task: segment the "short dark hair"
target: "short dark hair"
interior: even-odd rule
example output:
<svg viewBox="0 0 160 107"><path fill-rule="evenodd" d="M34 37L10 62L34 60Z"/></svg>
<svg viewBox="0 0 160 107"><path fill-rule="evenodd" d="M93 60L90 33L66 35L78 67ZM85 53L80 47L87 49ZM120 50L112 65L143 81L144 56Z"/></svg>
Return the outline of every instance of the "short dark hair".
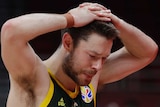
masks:
<svg viewBox="0 0 160 107"><path fill-rule="evenodd" d="M107 39L114 39L118 36L119 32L118 31L115 27L111 22L97 21L98 20L94 21L85 26L81 27L76 27L68 28L61 30L62 35L66 32L68 32L71 36L73 40L74 47L76 47L78 44L80 40L85 40L87 41L90 35L90 34L95 33L99 34Z"/></svg>

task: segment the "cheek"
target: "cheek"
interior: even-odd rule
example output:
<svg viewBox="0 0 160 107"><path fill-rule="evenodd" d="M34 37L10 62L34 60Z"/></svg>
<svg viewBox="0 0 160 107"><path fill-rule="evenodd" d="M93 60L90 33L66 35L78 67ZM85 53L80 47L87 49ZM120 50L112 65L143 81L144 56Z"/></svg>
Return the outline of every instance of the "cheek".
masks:
<svg viewBox="0 0 160 107"><path fill-rule="evenodd" d="M90 63L88 56L86 55L79 54L76 58L77 65L79 68L80 66L82 70L84 67L84 69L89 67L90 65L89 61Z"/></svg>

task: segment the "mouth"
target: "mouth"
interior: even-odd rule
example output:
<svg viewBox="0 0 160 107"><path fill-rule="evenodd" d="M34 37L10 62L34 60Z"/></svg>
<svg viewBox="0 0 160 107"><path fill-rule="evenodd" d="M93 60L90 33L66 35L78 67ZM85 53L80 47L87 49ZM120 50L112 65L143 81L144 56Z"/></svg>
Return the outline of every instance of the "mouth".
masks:
<svg viewBox="0 0 160 107"><path fill-rule="evenodd" d="M85 74L88 79L92 79L92 78L96 73L96 71L87 71Z"/></svg>

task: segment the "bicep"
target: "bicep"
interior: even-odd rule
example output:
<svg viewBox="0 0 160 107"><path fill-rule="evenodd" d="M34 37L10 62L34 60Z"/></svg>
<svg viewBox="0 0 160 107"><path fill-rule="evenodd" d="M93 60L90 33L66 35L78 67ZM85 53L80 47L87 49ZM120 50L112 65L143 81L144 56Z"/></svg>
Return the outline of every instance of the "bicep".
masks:
<svg viewBox="0 0 160 107"><path fill-rule="evenodd" d="M2 50L2 58L5 65L7 69L11 76L15 77L16 78L20 77L21 76L27 76L33 71L36 61L36 55L35 55L33 50L29 44L28 43L24 43L21 41L17 41L17 43L13 42L9 43L3 43Z"/></svg>
<svg viewBox="0 0 160 107"><path fill-rule="evenodd" d="M148 59L144 59L138 58L132 55L131 55L124 47L119 50L111 54L108 58L102 70L99 81L100 83L98 84L104 84L114 82L119 80L139 70L146 66L149 62Z"/></svg>

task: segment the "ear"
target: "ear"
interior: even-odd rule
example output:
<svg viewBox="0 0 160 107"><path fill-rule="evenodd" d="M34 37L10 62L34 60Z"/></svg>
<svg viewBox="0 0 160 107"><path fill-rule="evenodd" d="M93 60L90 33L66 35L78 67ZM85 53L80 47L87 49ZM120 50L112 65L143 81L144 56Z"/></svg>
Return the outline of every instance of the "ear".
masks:
<svg viewBox="0 0 160 107"><path fill-rule="evenodd" d="M73 46L73 40L69 33L66 32L66 34L65 32L62 38L62 44L66 50L70 52L72 50Z"/></svg>

